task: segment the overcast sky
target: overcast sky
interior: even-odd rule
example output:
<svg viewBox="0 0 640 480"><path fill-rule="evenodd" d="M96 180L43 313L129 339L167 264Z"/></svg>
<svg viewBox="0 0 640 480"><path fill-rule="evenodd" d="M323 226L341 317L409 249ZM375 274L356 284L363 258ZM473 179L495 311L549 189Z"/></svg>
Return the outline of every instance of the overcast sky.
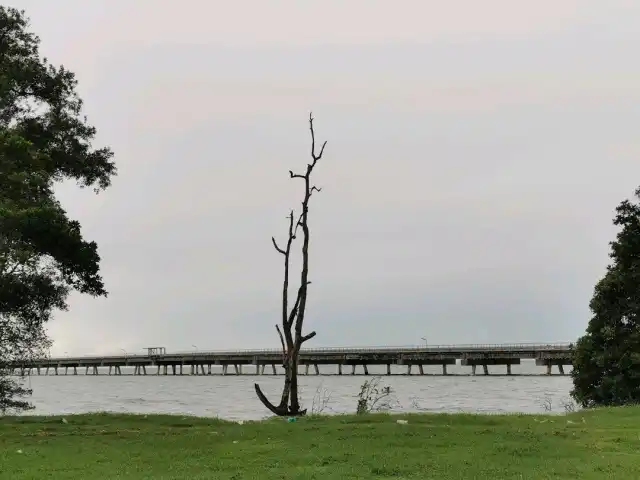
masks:
<svg viewBox="0 0 640 480"><path fill-rule="evenodd" d="M319 333L309 346L418 344L424 336L430 344L572 341L585 330L592 289L607 265L608 243L616 233L611 224L614 207L640 184L640 70L637 59L640 42L640 0L439 1L313 0L171 0L12 0L8 3L26 10L49 60L76 72L87 115L99 131L97 146L108 144L115 150L119 173L111 189L98 196L66 184L58 190L72 217L82 221L85 235L99 243L104 278L111 295L106 299L72 297L70 311L58 314L50 326L56 354L135 352L146 346L164 346L170 350L276 347L282 270L281 257L273 250L269 237L285 238L287 209L299 206L301 184L288 179L288 169L302 170L309 160L308 111L315 112L317 137L328 140L325 156L317 167L316 183L324 190L311 201L311 280L307 328Z"/></svg>

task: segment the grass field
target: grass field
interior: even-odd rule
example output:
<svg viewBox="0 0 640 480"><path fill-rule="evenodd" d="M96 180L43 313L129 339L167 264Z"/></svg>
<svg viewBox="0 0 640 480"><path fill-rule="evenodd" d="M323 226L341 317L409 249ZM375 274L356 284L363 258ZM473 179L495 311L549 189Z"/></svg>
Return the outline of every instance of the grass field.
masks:
<svg viewBox="0 0 640 480"><path fill-rule="evenodd" d="M563 416L491 416L454 414L336 416L310 417L291 423L278 419L240 424L215 420L176 416L147 416L95 414L60 417L0 417L0 478L10 480L51 478L55 480L162 479L261 479L410 479L580 479L639 479L640 475L640 407L579 412ZM406 419L408 424L398 424L397 419Z"/></svg>

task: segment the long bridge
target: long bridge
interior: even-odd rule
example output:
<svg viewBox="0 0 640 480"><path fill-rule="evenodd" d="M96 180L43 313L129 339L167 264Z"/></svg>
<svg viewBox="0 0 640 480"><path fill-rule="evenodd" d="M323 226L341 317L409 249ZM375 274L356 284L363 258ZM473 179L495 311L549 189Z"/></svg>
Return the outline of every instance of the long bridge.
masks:
<svg viewBox="0 0 640 480"><path fill-rule="evenodd" d="M351 347L303 349L300 353L300 368L304 369L302 373L309 374L310 367L316 375L327 374L328 366L333 366L330 374L343 375L343 366L348 370L345 374L362 373L369 376L369 366L386 366L386 375L392 375L392 365L401 366L401 374L424 374L424 366L441 366L442 375L449 374L447 367L457 365L470 367L466 374L476 375L479 366L485 375L489 375L489 366L504 366L506 375L512 375L512 366L521 364L521 360L535 360L535 365L542 367L540 374L552 375L555 366L559 374L564 375L564 366L571 365L571 343L534 344L530 343L516 344L484 344L419 346L403 347ZM98 375L102 373L110 375L145 375L149 374L162 375L237 375L246 374L263 375L268 366L267 374L277 375L282 373L283 351L276 349L214 351L199 351L167 353L164 347L146 348L146 354L46 358L11 364L12 373L18 375L78 375L78 369L85 375Z"/></svg>

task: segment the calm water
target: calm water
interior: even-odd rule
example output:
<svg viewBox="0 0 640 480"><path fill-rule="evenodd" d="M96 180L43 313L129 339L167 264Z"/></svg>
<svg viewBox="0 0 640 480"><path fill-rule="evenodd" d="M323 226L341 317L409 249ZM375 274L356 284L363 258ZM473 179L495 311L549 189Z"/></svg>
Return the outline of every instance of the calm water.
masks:
<svg viewBox="0 0 640 480"><path fill-rule="evenodd" d="M282 376L229 375L193 376L135 376L81 375L85 371L79 369L79 375L40 376L34 375L24 381L34 390L32 400L38 414L64 414L103 411L141 413L165 413L213 416L235 420L264 418L268 413L256 398L253 385L257 381L267 395L275 402L279 397L283 380ZM482 376L452 375L444 377L438 375L386 376L381 377L381 385L390 385L395 391L399 405L395 410L410 411L424 410L446 412L541 412L545 410L544 403L550 401L553 411L564 411L563 405L569 398L571 380L569 376L526 376L545 371L531 362L524 362L519 366L513 366L513 373L523 376L505 376L505 366L489 367L494 376ZM300 376L303 404L311 409L312 400L319 388L332 394L326 413L355 412L357 393L362 382L373 377L344 375L318 376ZM449 366L449 372L455 374L468 374L471 367ZM384 368L370 367L369 374L383 374ZM425 367L425 373L441 372L441 367ZM333 374L336 368L330 366L322 370ZM398 367L397 372L406 372L406 367ZM256 367L249 366L249 372Z"/></svg>

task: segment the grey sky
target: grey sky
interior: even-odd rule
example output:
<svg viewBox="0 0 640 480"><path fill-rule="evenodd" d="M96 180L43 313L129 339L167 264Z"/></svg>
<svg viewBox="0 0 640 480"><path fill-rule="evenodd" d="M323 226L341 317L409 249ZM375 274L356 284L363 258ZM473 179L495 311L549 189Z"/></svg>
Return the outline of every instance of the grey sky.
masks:
<svg viewBox="0 0 640 480"><path fill-rule="evenodd" d="M99 128L99 141L114 147L120 173L111 189L98 197L66 185L59 188L62 200L100 246L109 299L73 298L70 311L58 314L49 329L56 343L54 353L132 352L153 344L172 350L275 347L282 259L272 249L269 236L285 234L287 209L297 205L300 185L288 179L287 170L303 168L308 159L307 111L314 110L318 137L330 141L315 178L324 191L312 200L312 284L307 328L319 331L314 346L412 344L425 335L431 343L571 341L587 326L589 297L606 264L613 209L640 184L640 70L636 60L640 39L640 2L634 0L450 1L211 1L12 1L13 5L27 10L46 56L76 72L90 121Z"/></svg>

